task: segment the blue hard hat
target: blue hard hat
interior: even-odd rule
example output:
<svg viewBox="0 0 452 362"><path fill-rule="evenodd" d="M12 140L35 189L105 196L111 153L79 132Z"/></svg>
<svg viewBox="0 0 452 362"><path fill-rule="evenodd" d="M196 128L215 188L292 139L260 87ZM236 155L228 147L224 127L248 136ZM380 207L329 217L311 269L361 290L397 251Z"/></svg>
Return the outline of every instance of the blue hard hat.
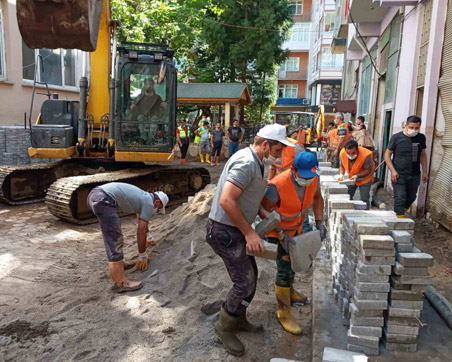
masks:
<svg viewBox="0 0 452 362"><path fill-rule="evenodd" d="M311 152L302 152L296 156L293 162L293 166L297 171L301 178L310 178L318 176L318 174L312 171L312 167L313 168L318 166L318 161L315 153Z"/></svg>

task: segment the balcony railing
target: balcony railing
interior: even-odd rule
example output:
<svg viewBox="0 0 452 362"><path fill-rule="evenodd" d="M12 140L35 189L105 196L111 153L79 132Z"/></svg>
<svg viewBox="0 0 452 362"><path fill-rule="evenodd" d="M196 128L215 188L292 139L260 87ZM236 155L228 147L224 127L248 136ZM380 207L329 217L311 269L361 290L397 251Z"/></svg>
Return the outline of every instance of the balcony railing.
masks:
<svg viewBox="0 0 452 362"><path fill-rule="evenodd" d="M307 78L307 72L306 68L298 71L291 71L279 70L278 73L278 79L291 80L306 80Z"/></svg>

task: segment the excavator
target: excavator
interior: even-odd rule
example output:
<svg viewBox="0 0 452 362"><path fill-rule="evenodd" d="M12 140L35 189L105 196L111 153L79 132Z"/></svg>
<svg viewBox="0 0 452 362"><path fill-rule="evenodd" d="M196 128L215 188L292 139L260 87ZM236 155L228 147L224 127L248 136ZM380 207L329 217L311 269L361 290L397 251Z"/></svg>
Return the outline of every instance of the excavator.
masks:
<svg viewBox="0 0 452 362"><path fill-rule="evenodd" d="M16 13L20 31L24 42L29 48L68 49L81 49L87 53L80 82L80 101L64 100L50 97L42 103L40 115L30 127L31 147L27 150L31 158L51 159L55 161L31 165L0 167L0 200L11 205L18 205L45 200L47 207L52 214L65 221L76 224L85 224L96 220L85 202L89 193L96 186L113 181L130 183L150 192L160 190L166 192L175 203L198 191L210 182L210 174L206 168L173 165L176 126L177 72L173 58L174 53L166 44L118 43L116 37L119 22L112 19L109 0L16 0ZM40 64L37 58L36 67Z"/></svg>

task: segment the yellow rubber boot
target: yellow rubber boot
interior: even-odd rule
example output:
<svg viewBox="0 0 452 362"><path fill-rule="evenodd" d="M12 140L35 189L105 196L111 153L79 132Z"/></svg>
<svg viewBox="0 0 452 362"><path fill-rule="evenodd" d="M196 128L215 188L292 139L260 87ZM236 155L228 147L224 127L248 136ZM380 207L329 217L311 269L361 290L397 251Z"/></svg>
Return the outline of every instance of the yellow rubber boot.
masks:
<svg viewBox="0 0 452 362"><path fill-rule="evenodd" d="M397 215L397 218L406 218L406 216L404 215Z"/></svg>
<svg viewBox="0 0 452 362"><path fill-rule="evenodd" d="M295 303L306 303L308 299L307 296L305 296L296 291L293 286L294 282L294 275L291 279L290 286L291 297L291 301Z"/></svg>
<svg viewBox="0 0 452 362"><path fill-rule="evenodd" d="M210 155L208 154L205 155L206 159L206 163L210 163Z"/></svg>
<svg viewBox="0 0 452 362"><path fill-rule="evenodd" d="M200 154L200 157L201 163L204 163L204 154Z"/></svg>
<svg viewBox="0 0 452 362"><path fill-rule="evenodd" d="M284 329L290 333L297 335L301 335L302 331L301 327L297 324L291 315L291 294L290 287L282 287L275 285L275 289L277 300L278 307L277 312L277 317Z"/></svg>

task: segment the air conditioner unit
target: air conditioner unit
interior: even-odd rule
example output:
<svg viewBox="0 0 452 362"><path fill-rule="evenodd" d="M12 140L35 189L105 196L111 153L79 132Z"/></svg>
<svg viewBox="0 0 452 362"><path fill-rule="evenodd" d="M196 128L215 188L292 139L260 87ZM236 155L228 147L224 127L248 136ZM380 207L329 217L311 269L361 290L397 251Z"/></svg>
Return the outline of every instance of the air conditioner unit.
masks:
<svg viewBox="0 0 452 362"><path fill-rule="evenodd" d="M309 105L310 103L309 99L305 99L307 98L303 99L303 100L302 104L305 105Z"/></svg>

